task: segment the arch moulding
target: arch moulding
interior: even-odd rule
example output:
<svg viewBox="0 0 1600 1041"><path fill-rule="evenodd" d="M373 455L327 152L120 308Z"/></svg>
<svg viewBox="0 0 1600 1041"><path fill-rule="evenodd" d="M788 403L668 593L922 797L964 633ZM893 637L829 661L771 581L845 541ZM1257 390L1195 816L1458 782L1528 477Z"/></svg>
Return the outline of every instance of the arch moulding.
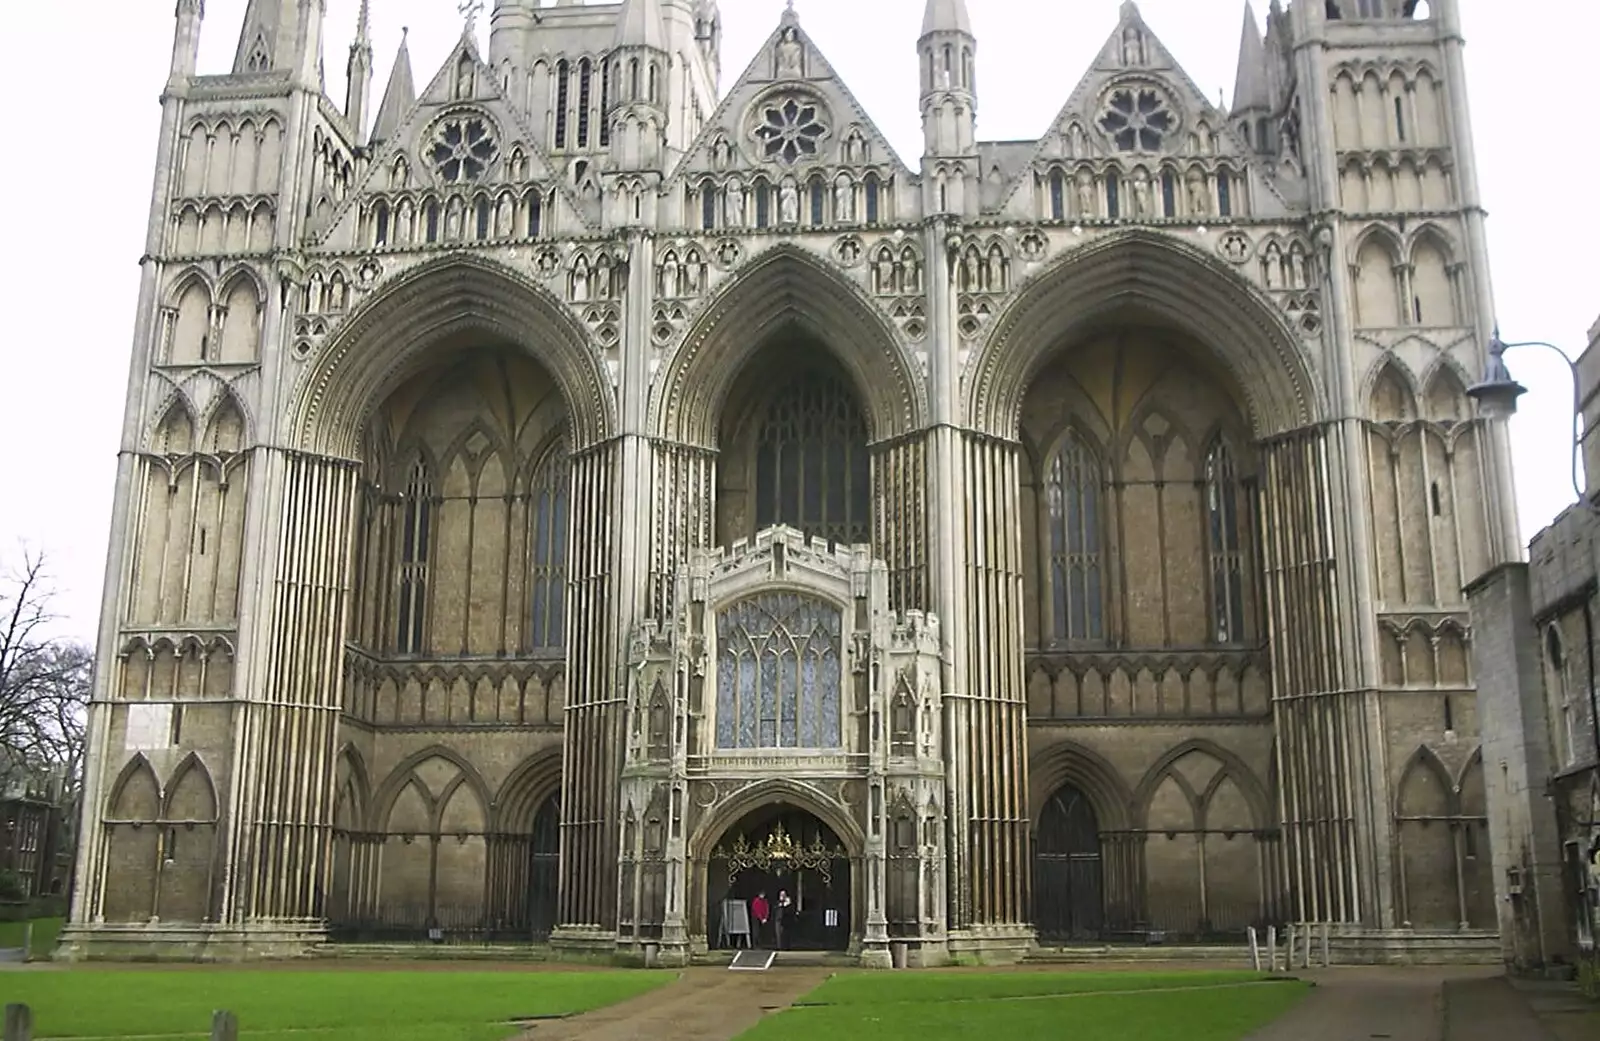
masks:
<svg viewBox="0 0 1600 1041"><path fill-rule="evenodd" d="M845 845L851 858L861 857L865 849L865 834L844 806L809 786L786 779L779 778L761 782L741 790L710 809L708 816L696 827L688 845L689 860L706 860L728 829L754 810L774 804L788 804L811 814L828 826Z"/></svg>

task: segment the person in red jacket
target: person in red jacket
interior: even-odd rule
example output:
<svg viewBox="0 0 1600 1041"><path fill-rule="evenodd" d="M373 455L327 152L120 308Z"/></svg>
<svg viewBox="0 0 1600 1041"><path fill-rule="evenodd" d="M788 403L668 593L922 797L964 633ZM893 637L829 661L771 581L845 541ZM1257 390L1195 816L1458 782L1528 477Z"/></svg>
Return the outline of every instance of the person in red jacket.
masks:
<svg viewBox="0 0 1600 1041"><path fill-rule="evenodd" d="M751 916L755 923L756 936L755 940L758 945L763 942L766 931L766 926L770 913L770 908L764 891L760 891L750 903Z"/></svg>

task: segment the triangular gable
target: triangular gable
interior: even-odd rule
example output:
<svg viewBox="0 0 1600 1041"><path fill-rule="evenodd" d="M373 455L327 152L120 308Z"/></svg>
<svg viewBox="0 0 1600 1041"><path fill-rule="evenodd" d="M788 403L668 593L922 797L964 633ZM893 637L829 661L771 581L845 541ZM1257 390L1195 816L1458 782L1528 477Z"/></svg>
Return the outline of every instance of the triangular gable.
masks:
<svg viewBox="0 0 1600 1041"><path fill-rule="evenodd" d="M694 174L732 169L763 170L776 177L821 166L892 166L892 176L908 179L910 171L834 69L789 10L716 109L692 146L675 166L668 180L679 183ZM816 153L805 152L803 127L795 124L806 116L803 99L793 111L786 111L785 88L792 88L794 97L813 96L822 106L813 116L826 132L815 138ZM771 146L781 153L776 159L765 155L766 141L795 140L794 162L784 162L782 143ZM777 117L767 120L756 104L770 97L776 103ZM757 123L773 124L758 137Z"/></svg>
<svg viewBox="0 0 1600 1041"><path fill-rule="evenodd" d="M501 90L498 75L482 60L472 36L464 35L390 138L381 143L365 174L335 214L328 228L317 235L317 245L354 240L358 201L375 192L390 190L396 163L403 158L410 172L412 187L435 186L442 190L536 183L547 191L554 188L565 204L562 219L576 219L584 232L597 230L580 199L542 149L539 136ZM486 170L475 180L455 185L436 180L431 152L436 142L423 136L435 129L435 121L450 109L480 111L489 117L498 132L486 159ZM521 155L519 169L512 170L512 158ZM468 160L474 154L469 144L462 154Z"/></svg>
<svg viewBox="0 0 1600 1041"><path fill-rule="evenodd" d="M1145 81L1165 89L1159 101L1171 104L1178 119L1174 134L1164 136L1158 148L1148 136L1139 142L1143 154L1150 157L1205 154L1228 156L1247 163L1255 157L1229 126L1226 114L1205 95L1143 20L1135 2L1123 3L1121 20L1038 144L1031 161L1014 179L1005 194L1008 203L1028 173L1040 161L1059 158L1090 158L1119 154L1116 144L1100 121L1109 113L1102 109L1102 95L1118 80ZM1203 123L1210 132L1208 137L1216 142L1215 150L1205 153L1191 147L1190 135ZM1118 132L1141 135L1141 122L1133 119ZM1136 94L1132 100L1136 108L1144 103Z"/></svg>

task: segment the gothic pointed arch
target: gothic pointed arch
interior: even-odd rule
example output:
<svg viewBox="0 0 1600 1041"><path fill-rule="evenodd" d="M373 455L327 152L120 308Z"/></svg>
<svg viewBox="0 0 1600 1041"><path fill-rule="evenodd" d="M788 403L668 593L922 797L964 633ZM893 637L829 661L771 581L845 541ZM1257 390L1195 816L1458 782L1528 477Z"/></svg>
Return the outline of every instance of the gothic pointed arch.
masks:
<svg viewBox="0 0 1600 1041"><path fill-rule="evenodd" d="M188 398L180 391L175 391L158 414L159 418L152 429L150 440L150 450L155 454L167 456L184 455L194 450L197 428Z"/></svg>
<svg viewBox="0 0 1600 1041"><path fill-rule="evenodd" d="M1305 426L1325 413L1321 391L1295 336L1280 311L1239 276L1214 259L1189 246L1146 231L1128 231L1067 254L1033 277L996 321L992 331L968 365L965 392L969 419L979 430L1008 440L1018 437L1024 399L1032 378L1050 362L1063 342L1111 318L1133 313L1159 324L1186 330L1208 347L1242 393L1257 437Z"/></svg>
<svg viewBox="0 0 1600 1041"><path fill-rule="evenodd" d="M1471 381L1466 379L1454 361L1442 356L1428 371L1423 382L1422 406L1424 418L1439 423L1452 424L1471 419L1473 414L1466 388Z"/></svg>
<svg viewBox="0 0 1600 1041"><path fill-rule="evenodd" d="M748 359L782 329L797 328L827 349L850 377L861 397L872 440L881 442L922 426L926 409L922 382L889 322L858 286L839 275L822 261L797 248L785 244L753 260L709 302L658 379L651 398L649 425L658 435L680 443L709 447L716 444L722 405Z"/></svg>
<svg viewBox="0 0 1600 1041"><path fill-rule="evenodd" d="M214 822L218 815L218 800L214 781L210 771L197 752L190 752L174 771L164 794L162 819L183 822Z"/></svg>
<svg viewBox="0 0 1600 1041"><path fill-rule="evenodd" d="M705 859L729 828L754 810L776 804L788 804L813 815L833 831L852 856L859 856L865 848L866 837L852 815L841 806L809 786L786 778L772 778L747 787L718 807L695 827L688 845L690 858Z"/></svg>
<svg viewBox="0 0 1600 1041"><path fill-rule="evenodd" d="M1434 750L1425 745L1420 745L1407 759L1398 774L1399 780L1394 793L1396 815L1402 818L1425 816L1446 816L1454 814L1457 788L1452 773Z"/></svg>
<svg viewBox="0 0 1600 1041"><path fill-rule="evenodd" d="M505 780L495 796L491 816L491 830L498 833L525 835L532 832L537 814L547 801L559 793L562 777L562 754L560 749L552 748L533 754L521 762Z"/></svg>
<svg viewBox="0 0 1600 1041"><path fill-rule="evenodd" d="M1206 802L1224 780L1236 784L1247 802L1255 827L1261 827L1272 818L1272 803L1256 775L1238 755L1213 741L1202 738L1191 738L1168 750L1146 772L1134 794L1134 804L1141 819L1147 813L1158 788L1165 778L1173 775L1173 768L1188 756L1195 754L1210 758L1216 763L1216 771L1201 781L1183 780L1185 786L1192 789L1199 808L1203 809Z"/></svg>
<svg viewBox="0 0 1600 1041"><path fill-rule="evenodd" d="M380 786L373 800L374 820L387 821L400 797L408 787L421 783L416 769L432 760L441 760L455 767L482 807L489 807L492 801L489 789L481 774L471 762L457 751L446 746L436 744L414 753L398 764ZM452 777L447 784L451 791L459 779ZM435 793L425 788L429 793L429 804L433 804ZM441 797L437 803L444 805Z"/></svg>
<svg viewBox="0 0 1600 1041"><path fill-rule="evenodd" d="M370 775L365 759L353 743L346 742L340 750L337 783L338 799L349 799L349 820L357 831L368 827L368 814L373 802Z"/></svg>
<svg viewBox="0 0 1600 1041"><path fill-rule="evenodd" d="M1384 358L1373 371L1369 381L1368 397L1371 417L1380 422L1410 422L1418 417L1416 381L1403 362L1391 355Z"/></svg>
<svg viewBox="0 0 1600 1041"><path fill-rule="evenodd" d="M1089 800L1102 831L1126 831L1131 827L1134 798L1119 769L1093 750L1076 742L1062 741L1054 743L1031 758L1029 764L1031 798L1035 819L1053 793L1069 784L1081 792Z"/></svg>
<svg viewBox="0 0 1600 1041"><path fill-rule="evenodd" d="M136 753L123 767L109 792L106 815L112 819L131 821L154 821L160 818L162 807L160 782L150 761L141 753Z"/></svg>
<svg viewBox="0 0 1600 1041"><path fill-rule="evenodd" d="M436 350L467 335L488 336L521 349L546 368L559 386L566 404L576 449L587 447L608 437L616 429L616 402L611 381L585 331L571 311L544 286L505 265L479 256L459 254L412 269L366 299L302 377L291 404L288 428L294 441L307 450L349 458L359 456L363 427L387 390L422 371Z"/></svg>
<svg viewBox="0 0 1600 1041"><path fill-rule="evenodd" d="M226 455L240 452L248 443L250 426L246 407L230 386L224 389L210 407L204 419L202 427L205 431L201 443L204 450L215 455Z"/></svg>

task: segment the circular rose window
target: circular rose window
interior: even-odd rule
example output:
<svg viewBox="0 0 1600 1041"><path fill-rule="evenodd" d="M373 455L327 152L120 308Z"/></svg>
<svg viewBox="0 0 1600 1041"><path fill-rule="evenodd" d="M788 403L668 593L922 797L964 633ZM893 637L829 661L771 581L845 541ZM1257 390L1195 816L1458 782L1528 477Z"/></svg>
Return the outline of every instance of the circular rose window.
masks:
<svg viewBox="0 0 1600 1041"><path fill-rule="evenodd" d="M467 116L447 119L436 129L429 156L441 179L449 183L476 181L482 177L497 155L498 147L487 122L483 118Z"/></svg>
<svg viewBox="0 0 1600 1041"><path fill-rule="evenodd" d="M820 141L828 133L820 107L816 102L796 97L787 97L773 100L759 107L753 134L761 144L763 157L768 160L792 164L817 155Z"/></svg>
<svg viewBox="0 0 1600 1041"><path fill-rule="evenodd" d="M1164 95L1151 87L1123 87L1113 91L1106 101L1105 109L1098 122L1100 127L1111 139L1117 149L1126 152L1159 152L1167 135L1177 129L1178 121Z"/></svg>

